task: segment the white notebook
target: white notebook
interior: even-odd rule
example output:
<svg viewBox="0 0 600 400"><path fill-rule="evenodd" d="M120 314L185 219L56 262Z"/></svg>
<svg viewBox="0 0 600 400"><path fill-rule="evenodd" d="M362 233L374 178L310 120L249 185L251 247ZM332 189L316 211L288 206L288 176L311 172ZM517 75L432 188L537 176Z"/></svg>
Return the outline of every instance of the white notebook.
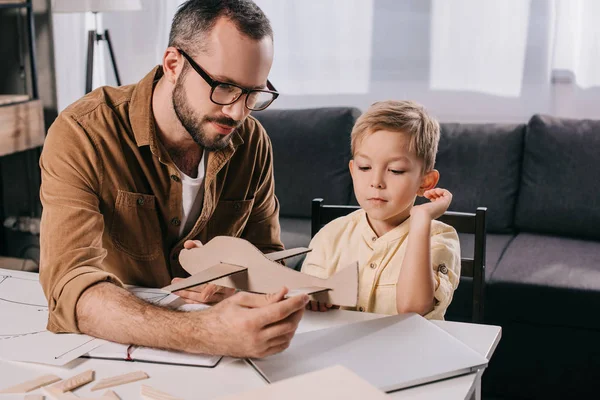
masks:
<svg viewBox="0 0 600 400"><path fill-rule="evenodd" d="M294 337L289 348L283 352L260 360L248 360L266 380L271 383L339 364L347 368L379 389L388 392L438 380L469 373L487 365L487 359L445 331L417 314L404 314L381 318L299 334Z"/></svg>
<svg viewBox="0 0 600 400"><path fill-rule="evenodd" d="M222 358L222 356L217 356L170 351L130 345L126 345L110 342L92 350L82 357L141 362L159 363L190 366L207 367L211 368L216 366ZM130 287L129 290L134 294L144 300L154 304L179 310L188 312L201 310L211 307L203 304L184 304L178 296L164 292L159 289L152 289L136 287Z"/></svg>
<svg viewBox="0 0 600 400"><path fill-rule="evenodd" d="M190 366L207 367L215 367L223 357L198 354L194 354L156 349L151 348L125 345L114 343L109 343L96 348L83 357L93 358L108 359L128 361L158 363Z"/></svg>

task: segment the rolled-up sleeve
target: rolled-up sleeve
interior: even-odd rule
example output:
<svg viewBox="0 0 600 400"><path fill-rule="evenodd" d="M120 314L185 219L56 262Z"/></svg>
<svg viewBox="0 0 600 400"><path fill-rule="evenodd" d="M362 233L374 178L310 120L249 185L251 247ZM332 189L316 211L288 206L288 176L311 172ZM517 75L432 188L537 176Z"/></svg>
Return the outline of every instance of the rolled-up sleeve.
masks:
<svg viewBox="0 0 600 400"><path fill-rule="evenodd" d="M104 220L100 210L99 192L101 188L103 176L103 167L92 137L88 136L85 129L69 113L62 113L50 128L40 160L41 175L42 179L40 197L43 207L40 237L41 254L40 259L40 281L48 301L49 311L48 330L55 332L78 332L76 313L76 305L82 293L91 286L101 281L110 281L122 285L117 277L103 270L102 263L107 253L102 244L102 237L104 229Z"/></svg>
<svg viewBox="0 0 600 400"><path fill-rule="evenodd" d="M436 232L432 232L431 241L431 258L434 277L435 293L434 291L435 303L434 309L429 313L424 316L428 319L443 319L447 308L452 300L455 289L458 287L461 267L460 254L460 245L458 236L456 232L452 227L445 225Z"/></svg>

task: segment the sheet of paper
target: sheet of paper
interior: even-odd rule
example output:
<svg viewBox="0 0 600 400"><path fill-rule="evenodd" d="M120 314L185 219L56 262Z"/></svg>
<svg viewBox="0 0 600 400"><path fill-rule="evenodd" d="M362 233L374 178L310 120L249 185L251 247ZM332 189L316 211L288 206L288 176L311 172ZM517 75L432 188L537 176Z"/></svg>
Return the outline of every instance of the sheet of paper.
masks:
<svg viewBox="0 0 600 400"><path fill-rule="evenodd" d="M63 365L107 342L86 335L70 334L55 334L46 330L48 315L47 303L40 285L37 274L10 270L0 269L0 324L0 358L15 361L21 361L55 365Z"/></svg>

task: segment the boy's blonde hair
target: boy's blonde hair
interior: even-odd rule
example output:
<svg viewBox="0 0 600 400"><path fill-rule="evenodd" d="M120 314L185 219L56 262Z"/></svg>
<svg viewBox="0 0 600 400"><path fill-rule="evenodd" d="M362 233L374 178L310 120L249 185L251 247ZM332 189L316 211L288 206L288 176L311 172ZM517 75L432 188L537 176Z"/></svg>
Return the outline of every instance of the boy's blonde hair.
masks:
<svg viewBox="0 0 600 400"><path fill-rule="evenodd" d="M423 173L430 172L434 167L440 134L439 123L427 113L423 106L412 101L397 101L390 100L373 103L367 111L358 118L351 133L351 148L353 157L358 146L365 136L380 130L398 131L410 135L410 150L415 151L417 155L424 162Z"/></svg>

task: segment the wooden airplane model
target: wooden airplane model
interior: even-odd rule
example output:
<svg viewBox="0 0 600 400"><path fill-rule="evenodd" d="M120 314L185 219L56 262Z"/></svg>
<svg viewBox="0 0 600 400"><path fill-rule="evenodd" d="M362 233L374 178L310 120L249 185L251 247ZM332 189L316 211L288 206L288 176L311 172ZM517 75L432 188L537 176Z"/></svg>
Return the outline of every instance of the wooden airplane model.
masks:
<svg viewBox="0 0 600 400"><path fill-rule="evenodd" d="M307 253L310 249L300 248L265 254L249 242L243 239L218 235L203 246L192 249L184 249L180 252L179 259L181 265L191 276L175 284L169 285L161 289L171 292L187 289L209 282L223 286L256 293L273 293L279 291L284 285L290 289L288 296L303 293L310 295L312 300L317 300L340 306L354 307L357 303L358 295L358 262L353 263L327 279L323 279L302 273L282 265L276 262L297 255Z"/></svg>

